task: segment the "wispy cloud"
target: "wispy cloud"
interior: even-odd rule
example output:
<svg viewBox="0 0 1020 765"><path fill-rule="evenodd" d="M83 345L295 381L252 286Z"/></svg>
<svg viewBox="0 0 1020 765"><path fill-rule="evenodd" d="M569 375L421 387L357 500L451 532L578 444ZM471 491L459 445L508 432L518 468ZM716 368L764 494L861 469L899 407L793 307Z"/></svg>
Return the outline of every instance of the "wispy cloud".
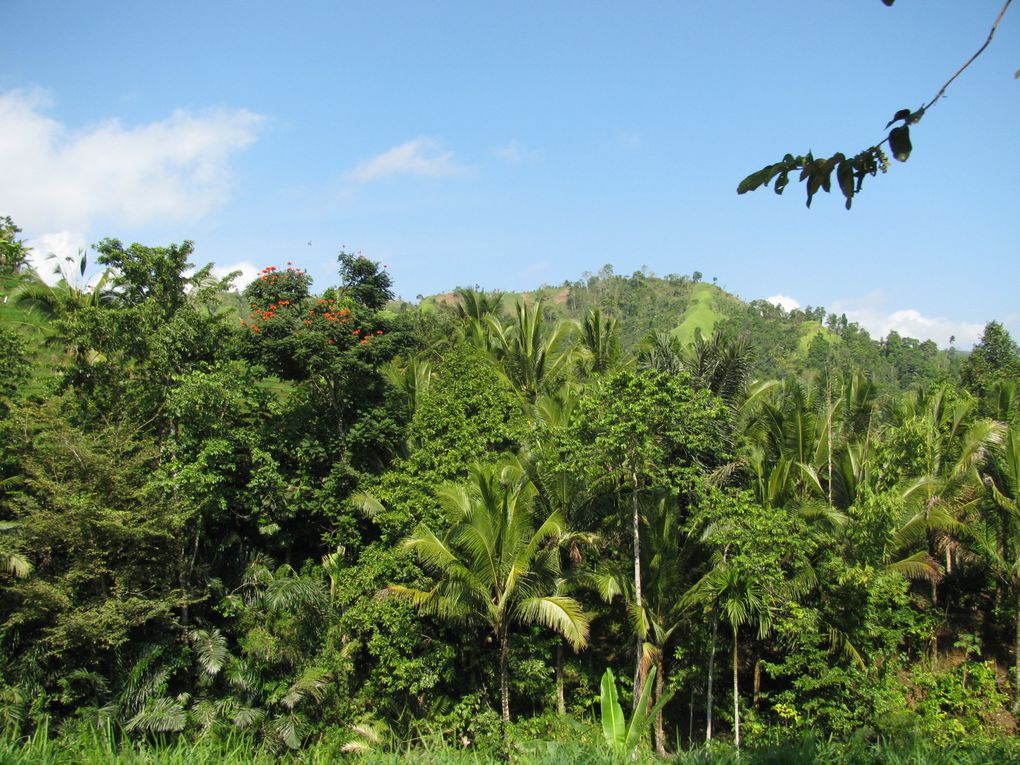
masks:
<svg viewBox="0 0 1020 765"><path fill-rule="evenodd" d="M198 219L226 201L230 193L230 157L254 142L263 117L242 109L217 109L194 114L179 109L163 120L128 127L115 119L75 130L45 114L51 102L44 92L16 90L0 94L0 165L3 169L3 182L0 186L0 207L29 233L87 231L97 223L114 220L123 225L138 225L157 221Z"/></svg>
<svg viewBox="0 0 1020 765"><path fill-rule="evenodd" d="M890 331L922 340L932 340L941 347L947 346L951 336L958 347L968 348L979 340L984 328L983 324L954 320L943 317L928 316L913 308L887 310L882 292L876 291L863 297L837 300L830 306L829 311L838 315L845 313L850 321L859 323L875 338L886 337Z"/></svg>
<svg viewBox="0 0 1020 765"><path fill-rule="evenodd" d="M540 152L528 148L515 139L508 143L493 150L494 155L500 159L513 164L518 164L527 161L534 160L540 156Z"/></svg>
<svg viewBox="0 0 1020 765"><path fill-rule="evenodd" d="M463 175L470 169L456 160L452 151L446 151L437 140L425 137L418 137L383 152L360 163L346 174L349 179L358 182L365 182L397 175L407 175L427 177L445 177Z"/></svg>
<svg viewBox="0 0 1020 765"><path fill-rule="evenodd" d="M619 133L617 137L620 145L624 148L633 150L641 147L643 143L643 136L638 130L627 130Z"/></svg>
<svg viewBox="0 0 1020 765"><path fill-rule="evenodd" d="M527 266L526 271L530 273L536 273L545 270L549 267L549 263L546 261L540 261Z"/></svg>

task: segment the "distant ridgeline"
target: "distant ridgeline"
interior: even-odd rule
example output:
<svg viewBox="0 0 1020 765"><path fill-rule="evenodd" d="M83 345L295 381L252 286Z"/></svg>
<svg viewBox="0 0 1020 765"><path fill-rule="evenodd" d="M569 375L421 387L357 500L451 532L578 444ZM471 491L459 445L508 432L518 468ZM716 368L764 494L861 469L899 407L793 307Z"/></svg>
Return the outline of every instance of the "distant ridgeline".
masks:
<svg viewBox="0 0 1020 765"><path fill-rule="evenodd" d="M657 276L644 269L629 276L617 275L609 264L595 274L585 273L580 280L556 286L545 285L528 292L489 292L500 296L503 313L510 314L517 299L532 304L541 301L546 321L570 320L580 322L594 308L615 319L623 353L630 353L655 333L667 333L684 346L694 342L699 333L706 339L716 332L749 344L755 373L763 377L831 368L867 370L877 382L904 388L920 383L942 379L958 380L960 366L967 353L956 349L940 350L934 342L905 337L892 330L886 338L874 339L856 323L811 306L788 311L762 299L746 302L713 283L702 282L702 274ZM453 310L462 301L457 291L419 298L421 309Z"/></svg>

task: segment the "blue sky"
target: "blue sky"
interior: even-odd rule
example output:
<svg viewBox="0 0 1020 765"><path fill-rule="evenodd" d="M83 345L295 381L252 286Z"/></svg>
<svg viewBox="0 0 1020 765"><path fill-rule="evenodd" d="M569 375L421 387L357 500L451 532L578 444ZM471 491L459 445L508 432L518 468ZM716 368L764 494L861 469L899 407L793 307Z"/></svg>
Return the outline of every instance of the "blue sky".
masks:
<svg viewBox="0 0 1020 765"><path fill-rule="evenodd" d="M778 198L769 189L740 197L734 191L741 177L790 153L856 152L884 136L884 125L898 108L921 106L984 41L1003 0L901 0L888 9L879 0L732 2L294 2L52 2L0 0L0 214L12 215L39 252L68 252L106 236L152 244L194 239L199 261L253 270L290 261L309 269L321 289L335 281L335 255L341 244L389 265L398 293L408 299L462 285L515 289L574 280L611 262L617 272L703 273L747 300L776 296L845 312L879 337L890 329L968 347L988 320L998 319L1020 337L1020 132L1020 8L1008 11L991 46L913 130L914 155L868 183L848 213L837 196L820 195L807 211L800 183Z"/></svg>

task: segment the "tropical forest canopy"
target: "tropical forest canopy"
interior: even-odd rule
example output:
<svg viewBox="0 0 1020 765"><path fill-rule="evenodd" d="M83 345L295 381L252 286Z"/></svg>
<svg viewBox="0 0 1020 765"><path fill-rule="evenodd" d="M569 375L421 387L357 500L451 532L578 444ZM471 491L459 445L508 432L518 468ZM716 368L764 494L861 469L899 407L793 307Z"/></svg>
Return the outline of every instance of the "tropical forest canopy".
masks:
<svg viewBox="0 0 1020 765"><path fill-rule="evenodd" d="M938 744L1013 734L1020 683L1020 351L994 320L970 354L896 335L878 338L823 308L788 311L763 301L745 303L700 276L598 273L519 296L465 287L411 305L393 300L389 271L358 253L339 252L335 285L315 285L297 261L270 264L242 291L213 276L191 242L152 247L106 239L94 246L99 276L86 282L90 262L65 263L61 280L49 285L30 269L13 220L0 227L0 709L8 734L71 737L103 726L130 741L168 741L237 736L264 753L385 749L430 731L452 746L484 753L536 739L601 736L590 723L613 709L612 670L626 712L646 689L650 734L627 740L663 753L713 740L739 745L813 732L820 738L923 736Z"/></svg>

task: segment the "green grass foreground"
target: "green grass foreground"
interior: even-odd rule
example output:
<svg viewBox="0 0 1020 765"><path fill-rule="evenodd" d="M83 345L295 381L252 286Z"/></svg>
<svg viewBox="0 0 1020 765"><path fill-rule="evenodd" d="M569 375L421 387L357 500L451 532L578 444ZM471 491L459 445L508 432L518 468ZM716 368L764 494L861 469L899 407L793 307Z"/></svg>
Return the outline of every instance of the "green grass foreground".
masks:
<svg viewBox="0 0 1020 765"><path fill-rule="evenodd" d="M858 738L843 742L822 741L809 736L801 739L748 748L739 753L726 744L680 752L663 760L645 752L624 761L597 744L577 742L535 742L513 745L508 762L534 765L618 765L634 762L644 765L668 761L677 765L865 765L1009 765L1020 762L1020 741L1014 739L975 740L944 747L923 740L874 741ZM486 765L507 762L507 758L495 754L457 748L438 742L430 746L427 742L402 751L343 754L329 746L315 746L279 757L261 750L250 739L191 741L181 738L169 743L145 743L123 740L96 731L71 738L50 739L43 735L22 739L0 738L0 765L71 765L76 763L114 765L267 765L271 763L305 763L315 765L338 762L363 763L367 765Z"/></svg>

